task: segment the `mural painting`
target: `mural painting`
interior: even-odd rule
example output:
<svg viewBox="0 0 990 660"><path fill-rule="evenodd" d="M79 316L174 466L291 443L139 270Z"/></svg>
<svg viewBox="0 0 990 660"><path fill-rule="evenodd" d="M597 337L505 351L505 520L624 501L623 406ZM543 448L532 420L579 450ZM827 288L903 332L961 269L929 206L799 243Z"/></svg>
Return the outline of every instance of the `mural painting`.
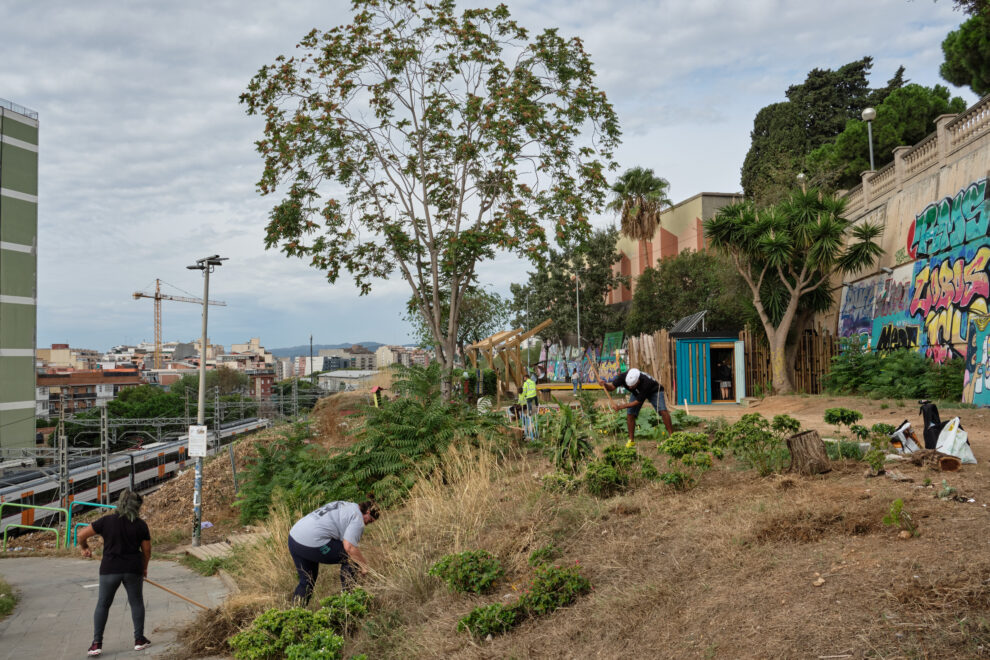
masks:
<svg viewBox="0 0 990 660"><path fill-rule="evenodd" d="M873 325L875 296L877 285L877 277L871 277L844 287L840 309L838 333L840 337L850 337L864 335L868 338L872 330Z"/></svg>

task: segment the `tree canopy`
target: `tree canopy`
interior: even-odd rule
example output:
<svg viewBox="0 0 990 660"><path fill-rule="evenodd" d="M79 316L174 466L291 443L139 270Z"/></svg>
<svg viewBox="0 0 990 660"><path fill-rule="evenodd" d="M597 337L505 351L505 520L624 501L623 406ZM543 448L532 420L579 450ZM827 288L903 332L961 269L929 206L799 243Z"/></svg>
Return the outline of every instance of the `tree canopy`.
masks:
<svg viewBox="0 0 990 660"><path fill-rule="evenodd" d="M874 144L874 162L877 169L893 161L893 150L899 146L916 144L935 130L935 119L941 114L962 112L967 105L961 97L950 97L949 89L940 85L930 88L915 84L909 84L890 93L883 102L876 107L876 116L872 128ZM867 123L858 118L848 120L845 128L833 142L829 142L812 151L807 158L806 167L813 180L826 183L832 188L850 188L860 183L862 172L870 169Z"/></svg>
<svg viewBox="0 0 990 660"><path fill-rule="evenodd" d="M947 35L942 44L944 61L940 68L941 77L954 85L970 87L976 95L983 96L990 92L990 15L974 12L973 16Z"/></svg>
<svg viewBox="0 0 990 660"><path fill-rule="evenodd" d="M686 249L678 255L660 260L655 268L648 268L638 277L630 311L626 321L626 332L630 335L654 332L663 328L669 328L681 318L703 310L708 310L705 321L706 330L738 332L749 322L759 323L751 302L751 295L741 275L733 269L727 269L723 257L711 251L694 252Z"/></svg>
<svg viewBox="0 0 990 660"><path fill-rule="evenodd" d="M464 293L458 326L458 336L456 342L459 352L463 357L465 346L478 342L504 329L508 319L508 303L499 294L471 284ZM413 295L407 304L407 313L405 319L411 324L413 337L420 346L426 348L434 348L434 339L419 310L419 304ZM449 297L444 290L441 295L442 304L449 306ZM444 315L450 312L444 308Z"/></svg>
<svg viewBox="0 0 990 660"><path fill-rule="evenodd" d="M363 294L370 292L372 280L398 274L411 288L448 374L452 366L464 293L475 283L477 265L504 249L539 262L549 249L548 233L563 241L589 235L589 216L603 205L608 188L606 177L619 136L618 119L604 92L597 87L593 64L580 39L563 37L553 28L534 35L511 19L506 5L455 12L455 0L355 0L353 16L346 25L306 34L291 57L281 56L260 70L241 97L249 114L264 117L264 136L256 145L266 164L258 186L262 194L283 194L270 215L265 245L307 260L333 283L348 271ZM450 292L447 316L440 289Z"/></svg>
<svg viewBox="0 0 990 660"><path fill-rule="evenodd" d="M804 300L831 300L828 283L835 273L855 273L874 264L883 251L876 241L882 232L882 226L869 223L853 224L843 216L845 201L823 194L817 189L794 191L783 203L760 209L751 201L728 205L704 222L705 233L712 246L726 256L746 281L751 293L755 309L766 334L770 350L774 389L781 394L792 391L793 356L786 351L788 337ZM770 290L775 294L772 299L764 299L768 280L776 280Z"/></svg>
<svg viewBox="0 0 990 660"><path fill-rule="evenodd" d="M621 256L616 247L618 232L613 228L595 230L588 242L565 245L562 249L550 249L547 258L547 267L530 272L526 284L511 284L513 323L520 327L537 324L547 318L553 319L552 325L540 334L546 344L563 343L567 336L577 334L578 277L580 291L581 338L584 345L600 345L606 332L623 329L624 315L606 304L606 295L628 279L613 272L612 266L620 260Z"/></svg>
<svg viewBox="0 0 990 660"><path fill-rule="evenodd" d="M606 207L619 215L621 230L624 235L635 240L649 240L653 238L660 221L660 213L672 204L668 195L669 183L666 179L656 176L651 168L634 167L624 172L612 186L613 198Z"/></svg>
<svg viewBox="0 0 990 660"><path fill-rule="evenodd" d="M805 157L814 149L832 140L843 131L848 120L859 117L863 108L879 106L891 92L904 84L904 68L900 67L883 88L870 89L867 78L873 65L872 57L865 57L834 70L817 68L808 73L804 82L790 86L786 91L787 100L764 107L757 113L751 135L751 145L742 167L741 182L745 194L762 205L784 199L795 184L795 175L803 169Z"/></svg>

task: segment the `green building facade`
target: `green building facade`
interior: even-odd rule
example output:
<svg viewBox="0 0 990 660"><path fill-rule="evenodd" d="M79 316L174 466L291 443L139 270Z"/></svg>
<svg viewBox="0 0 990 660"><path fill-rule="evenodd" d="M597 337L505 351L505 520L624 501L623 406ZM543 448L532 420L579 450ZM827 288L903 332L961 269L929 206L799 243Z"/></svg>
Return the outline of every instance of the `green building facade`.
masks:
<svg viewBox="0 0 990 660"><path fill-rule="evenodd" d="M39 125L37 113L0 98L0 448L31 447L35 446L35 368L37 277L38 140Z"/></svg>

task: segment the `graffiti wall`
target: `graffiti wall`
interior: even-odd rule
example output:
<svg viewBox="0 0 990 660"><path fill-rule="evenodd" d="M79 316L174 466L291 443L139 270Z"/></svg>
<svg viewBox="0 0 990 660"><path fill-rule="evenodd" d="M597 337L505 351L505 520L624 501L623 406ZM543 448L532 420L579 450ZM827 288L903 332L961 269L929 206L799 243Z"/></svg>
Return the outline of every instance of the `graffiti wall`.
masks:
<svg viewBox="0 0 990 660"><path fill-rule="evenodd" d="M990 405L990 267L990 200L986 178L969 183L952 196L932 201L919 210L908 228L904 248L908 262L886 272L845 285L840 299L838 330L842 337L862 336L873 350L888 351L899 349L917 350L938 363L954 358L962 358L967 362L964 383L964 401Z"/></svg>

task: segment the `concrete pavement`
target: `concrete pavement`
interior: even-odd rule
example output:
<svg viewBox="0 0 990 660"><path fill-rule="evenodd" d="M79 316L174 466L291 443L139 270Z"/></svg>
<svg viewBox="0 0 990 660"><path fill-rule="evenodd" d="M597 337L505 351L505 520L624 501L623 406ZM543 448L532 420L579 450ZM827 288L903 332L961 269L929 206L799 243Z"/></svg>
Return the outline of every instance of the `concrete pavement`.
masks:
<svg viewBox="0 0 990 660"><path fill-rule="evenodd" d="M97 599L99 562L94 560L35 557L0 559L0 575L19 592L19 600L12 615L0 623L0 660L34 658L49 660L84 658L92 640L93 613ZM141 652L133 651L133 629L125 590L122 585L115 596L104 636L102 659L159 657L175 645L177 630L194 618L201 609L146 583L143 590L146 612L145 634L153 645ZM216 606L227 596L227 588L218 577L203 577L174 562L151 560L149 578L206 606Z"/></svg>

